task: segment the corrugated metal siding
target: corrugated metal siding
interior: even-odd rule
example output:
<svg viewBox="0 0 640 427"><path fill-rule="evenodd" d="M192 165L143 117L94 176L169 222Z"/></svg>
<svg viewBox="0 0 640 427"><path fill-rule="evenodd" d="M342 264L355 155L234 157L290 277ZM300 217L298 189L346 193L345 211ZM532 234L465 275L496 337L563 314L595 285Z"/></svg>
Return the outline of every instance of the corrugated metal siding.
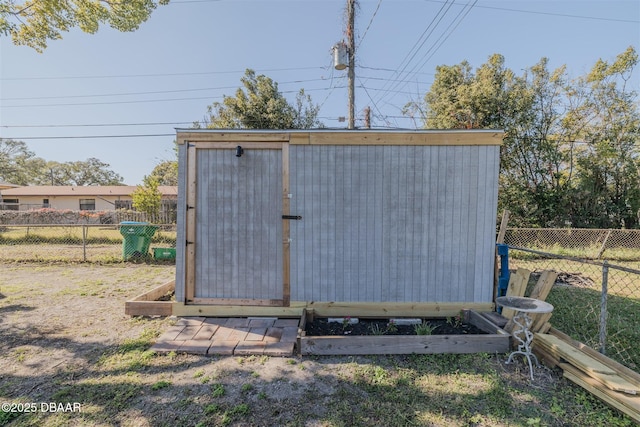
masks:
<svg viewBox="0 0 640 427"><path fill-rule="evenodd" d="M302 221L291 221L291 299L295 301L402 302L491 302L493 290L493 273L499 146L314 146L292 145L290 149L291 215L303 215ZM282 166L280 150L249 150L238 160L230 149L197 149L196 272L196 297L276 299L282 296ZM178 242L176 277L176 300L184 301L184 256L186 197L186 169L186 146L179 147Z"/></svg>
<svg viewBox="0 0 640 427"><path fill-rule="evenodd" d="M304 216L302 221L293 221L291 225L291 300L365 302L415 302L430 301L453 302L488 302L492 299L493 279L493 251L497 197L498 146L291 146L291 213Z"/></svg>
<svg viewBox="0 0 640 427"><path fill-rule="evenodd" d="M277 299L282 297L282 159L280 150L247 150L241 158L235 157L235 150L219 149L197 150L196 231L196 298L222 298Z"/></svg>

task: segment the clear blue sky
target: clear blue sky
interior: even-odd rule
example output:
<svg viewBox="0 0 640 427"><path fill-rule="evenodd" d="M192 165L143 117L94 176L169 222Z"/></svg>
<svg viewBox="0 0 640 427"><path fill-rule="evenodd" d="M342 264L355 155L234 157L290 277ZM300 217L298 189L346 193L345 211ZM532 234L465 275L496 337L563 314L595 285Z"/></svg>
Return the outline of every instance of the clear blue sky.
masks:
<svg viewBox="0 0 640 427"><path fill-rule="evenodd" d="M0 38L0 137L23 140L41 158L63 162L97 158L109 164L130 185L139 184L160 161L174 159L173 144L176 127L188 127L205 116L208 104L234 94L246 67L273 78L290 101L301 87L321 106L320 119L329 128L347 127L338 117L347 115L347 72L332 69L331 46L344 38L346 0L174 0L170 5L159 7L137 32L121 33L106 27L93 36L76 29L63 35L63 40L53 41L42 55L25 46L13 46L8 38ZM586 73L598 58L612 60L630 45L640 52L640 3L636 0L565 1L415 0L360 0L357 14L356 125L362 125L363 108L371 106L373 127L413 128L416 124L401 116L401 108L410 100L420 100L428 89L437 65L454 65L466 59L476 69L494 53L505 55L506 65L518 74L547 56L553 69L565 63L572 78ZM636 70L632 83L635 90L640 89L640 70Z"/></svg>

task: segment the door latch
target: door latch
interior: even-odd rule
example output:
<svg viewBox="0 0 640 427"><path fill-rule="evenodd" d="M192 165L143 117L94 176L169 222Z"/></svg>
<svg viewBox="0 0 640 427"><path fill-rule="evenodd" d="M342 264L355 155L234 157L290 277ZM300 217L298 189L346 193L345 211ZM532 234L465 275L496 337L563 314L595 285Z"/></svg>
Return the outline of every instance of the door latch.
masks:
<svg viewBox="0 0 640 427"><path fill-rule="evenodd" d="M282 219L293 220L301 220L302 218L302 216L290 215L282 215Z"/></svg>

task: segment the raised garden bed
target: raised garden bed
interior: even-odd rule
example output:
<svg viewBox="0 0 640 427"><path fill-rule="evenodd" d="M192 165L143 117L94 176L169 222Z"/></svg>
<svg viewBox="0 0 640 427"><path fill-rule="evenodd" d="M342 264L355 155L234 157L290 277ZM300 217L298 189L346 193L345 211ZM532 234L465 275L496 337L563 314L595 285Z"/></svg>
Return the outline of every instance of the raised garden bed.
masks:
<svg viewBox="0 0 640 427"><path fill-rule="evenodd" d="M390 319L375 320L361 319L356 324L353 319L346 318L337 322L329 323L327 319L308 319L304 326L300 339L300 351L302 355L348 355L371 354L414 354L504 352L509 352L510 335L481 314L466 309L459 318L441 319L426 319L427 328L421 331L427 335L418 335L416 326L404 325L399 321L394 324Z"/></svg>

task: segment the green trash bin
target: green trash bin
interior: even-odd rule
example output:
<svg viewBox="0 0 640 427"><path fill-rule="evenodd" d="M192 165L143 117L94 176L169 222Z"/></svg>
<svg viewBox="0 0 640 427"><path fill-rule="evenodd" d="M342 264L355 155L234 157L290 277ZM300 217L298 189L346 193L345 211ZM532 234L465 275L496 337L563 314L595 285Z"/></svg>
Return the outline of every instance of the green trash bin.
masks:
<svg viewBox="0 0 640 427"><path fill-rule="evenodd" d="M123 237L123 260L127 261L131 259L140 258L148 256L151 239L155 233L158 227L145 222L124 221L120 223L120 232Z"/></svg>
<svg viewBox="0 0 640 427"><path fill-rule="evenodd" d="M152 251L156 260L175 260L176 258L176 249L174 248L153 248Z"/></svg>

